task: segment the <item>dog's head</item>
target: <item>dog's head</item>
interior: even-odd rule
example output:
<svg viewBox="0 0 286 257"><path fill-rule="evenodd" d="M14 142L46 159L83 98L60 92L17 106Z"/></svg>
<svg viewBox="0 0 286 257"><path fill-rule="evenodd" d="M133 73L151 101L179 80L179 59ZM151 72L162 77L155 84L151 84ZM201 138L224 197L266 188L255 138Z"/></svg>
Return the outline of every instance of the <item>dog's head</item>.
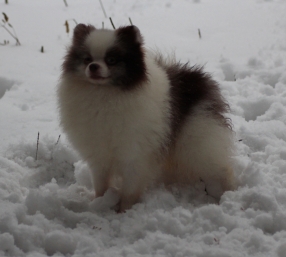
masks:
<svg viewBox="0 0 286 257"><path fill-rule="evenodd" d="M142 37L138 28L134 26L121 27L116 30L110 30L102 29L98 30L94 27L90 25L79 24L75 27L73 37L72 44L69 48L63 64L63 75L68 75L80 77L82 79L96 85L108 85L117 86L125 90L133 88L138 85L146 79L146 69L144 59L144 51L142 47L143 41Z"/></svg>

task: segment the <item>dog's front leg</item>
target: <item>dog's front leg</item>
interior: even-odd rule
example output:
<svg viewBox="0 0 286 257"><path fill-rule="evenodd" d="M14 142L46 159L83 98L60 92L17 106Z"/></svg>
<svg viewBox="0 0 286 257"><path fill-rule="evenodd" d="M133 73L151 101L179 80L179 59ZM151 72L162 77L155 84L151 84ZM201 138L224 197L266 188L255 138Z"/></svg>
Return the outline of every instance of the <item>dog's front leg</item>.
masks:
<svg viewBox="0 0 286 257"><path fill-rule="evenodd" d="M130 209L133 205L139 201L141 196L144 191L144 190L148 183L148 181L150 177L148 174L151 170L149 169L143 165L138 161L139 162L133 162L123 166L125 166L125 167L122 173L122 181L121 200L119 206L119 212L123 212L128 209Z"/></svg>
<svg viewBox="0 0 286 257"><path fill-rule="evenodd" d="M94 170L92 174L93 179L93 183L95 192L95 197L102 197L107 190L109 186L109 183L110 175L108 171L103 169L99 170Z"/></svg>

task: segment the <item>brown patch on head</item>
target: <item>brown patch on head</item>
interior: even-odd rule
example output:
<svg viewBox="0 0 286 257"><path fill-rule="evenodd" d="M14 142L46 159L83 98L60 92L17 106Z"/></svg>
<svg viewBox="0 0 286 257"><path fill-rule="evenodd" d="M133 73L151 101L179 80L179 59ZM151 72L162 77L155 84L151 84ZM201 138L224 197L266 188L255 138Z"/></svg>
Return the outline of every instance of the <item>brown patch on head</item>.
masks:
<svg viewBox="0 0 286 257"><path fill-rule="evenodd" d="M77 68L82 62L83 54L88 51L85 48L84 43L87 36L94 30L95 30L95 27L91 25L79 24L75 27L73 37L72 44L69 48L65 57L62 67L64 73L75 72Z"/></svg>
<svg viewBox="0 0 286 257"><path fill-rule="evenodd" d="M118 38L121 43L126 44L132 44L136 43L140 45L143 44L143 39L139 30L137 27L132 25L133 26L128 26L119 28L117 31Z"/></svg>
<svg viewBox="0 0 286 257"><path fill-rule="evenodd" d="M131 89L140 85L140 83L147 79L145 62L144 59L144 52L142 46L143 40L141 35L137 27L133 26L129 26L125 27L122 27L116 30L116 41L115 46L111 48L107 51L106 56L115 56L119 61L115 67L114 65L114 71L111 73L114 75L113 78L115 84L125 90Z"/></svg>

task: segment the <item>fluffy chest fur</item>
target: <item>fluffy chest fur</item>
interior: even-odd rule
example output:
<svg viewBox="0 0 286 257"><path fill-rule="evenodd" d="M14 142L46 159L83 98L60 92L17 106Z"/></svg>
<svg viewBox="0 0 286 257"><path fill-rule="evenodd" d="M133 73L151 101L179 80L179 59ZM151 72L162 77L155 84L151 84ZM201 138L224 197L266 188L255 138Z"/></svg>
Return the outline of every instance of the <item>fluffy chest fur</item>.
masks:
<svg viewBox="0 0 286 257"><path fill-rule="evenodd" d="M153 60L147 58L149 76L147 82L143 85L131 91L126 92L110 85L98 86L78 80L74 78L64 78L61 83L59 89L59 95L61 122L70 140L86 160L90 159L94 162L101 162L112 161L115 159L137 159L141 155L158 151L167 143L170 131L169 127L170 119L170 115L168 111L170 103L169 96L169 82L165 73L161 68L157 66Z"/></svg>

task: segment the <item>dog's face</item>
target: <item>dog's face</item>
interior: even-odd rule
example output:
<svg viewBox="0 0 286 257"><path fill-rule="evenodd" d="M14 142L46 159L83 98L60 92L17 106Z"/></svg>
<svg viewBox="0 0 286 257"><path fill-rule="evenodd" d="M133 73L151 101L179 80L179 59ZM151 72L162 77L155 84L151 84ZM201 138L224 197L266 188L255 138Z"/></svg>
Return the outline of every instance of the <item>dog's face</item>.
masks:
<svg viewBox="0 0 286 257"><path fill-rule="evenodd" d="M84 80L96 85L110 85L119 87L125 90L133 88L137 86L142 82L146 80L146 69L144 59L144 52L142 48L143 40L137 27L133 26L122 27L116 30L98 30L90 25L79 24L75 27L72 44L68 51L63 64L63 75L70 75L79 77Z"/></svg>

